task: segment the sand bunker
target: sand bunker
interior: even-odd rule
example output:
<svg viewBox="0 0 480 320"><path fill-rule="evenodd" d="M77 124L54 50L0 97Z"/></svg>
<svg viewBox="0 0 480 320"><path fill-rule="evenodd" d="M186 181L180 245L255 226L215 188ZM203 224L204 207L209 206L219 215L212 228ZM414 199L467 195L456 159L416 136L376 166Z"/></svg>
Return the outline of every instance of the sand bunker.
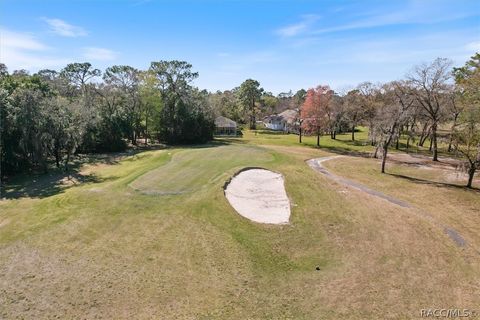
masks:
<svg viewBox="0 0 480 320"><path fill-rule="evenodd" d="M284 180L282 175L265 169L248 169L233 177L225 190L226 197L234 209L241 215L255 222L273 224L284 224L289 222L290 210L290 203L284 187Z"/></svg>

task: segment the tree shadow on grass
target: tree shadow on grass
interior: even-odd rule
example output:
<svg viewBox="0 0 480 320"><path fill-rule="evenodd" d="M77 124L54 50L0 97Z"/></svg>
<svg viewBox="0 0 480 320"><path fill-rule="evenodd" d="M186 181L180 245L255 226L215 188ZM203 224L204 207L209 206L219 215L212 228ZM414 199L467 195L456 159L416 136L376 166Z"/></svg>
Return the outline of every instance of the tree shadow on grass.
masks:
<svg viewBox="0 0 480 320"><path fill-rule="evenodd" d="M223 140L214 140L206 144L192 145L165 145L161 144L147 145L139 145L122 152L94 154L78 154L69 166L69 172L67 173L61 168L57 168L52 165L47 173L42 173L34 171L18 174L6 180L2 181L0 188L0 200L4 199L35 198L43 198L55 195L63 192L71 187L85 183L96 183L105 182L107 179L99 177L93 174L85 174L81 172L82 165L91 165L102 164L113 165L117 164L126 157L134 156L143 152L148 151L168 149L173 147L196 148L209 148L240 143L237 139L233 141L221 139Z"/></svg>
<svg viewBox="0 0 480 320"><path fill-rule="evenodd" d="M215 139L203 144L176 144L168 145L168 147L173 148L182 148L195 149L212 148L216 147L227 146L235 144L246 144L246 142L240 137L215 137Z"/></svg>
<svg viewBox="0 0 480 320"><path fill-rule="evenodd" d="M337 138L337 139L333 140L335 141L339 143L340 143L351 146L359 146L361 147L370 146L370 144L368 141L362 140L346 140Z"/></svg>
<svg viewBox="0 0 480 320"><path fill-rule="evenodd" d="M215 138L215 142L217 142L221 144L219 145L223 145L242 144L249 144L249 142L241 137L223 137Z"/></svg>
<svg viewBox="0 0 480 320"><path fill-rule="evenodd" d="M283 131L274 130L270 129L258 129L254 131L256 134L263 135L287 135L290 134Z"/></svg>
<svg viewBox="0 0 480 320"><path fill-rule="evenodd" d="M334 146L330 146L320 145L320 147L315 146L317 145L305 144L301 144L308 147L326 151L332 153L340 155L344 155L348 156L366 158L372 158L372 153L367 151L358 151L350 149L344 147Z"/></svg>
<svg viewBox="0 0 480 320"><path fill-rule="evenodd" d="M84 183L97 183L105 181L105 179L101 179L94 175L83 175L76 171L72 171L68 174L60 170L56 170L43 174L33 174L18 176L13 179L1 187L1 199L16 199L28 197L31 198L43 198L55 195L63 192L69 188Z"/></svg>
<svg viewBox="0 0 480 320"><path fill-rule="evenodd" d="M386 173L392 176L398 178L399 178L413 182L418 184L429 185L442 188L448 188L452 189L463 190L478 193L480 193L480 189L478 188L467 188L466 186L455 184L446 183L428 180L408 176L404 175L391 173Z"/></svg>
<svg viewBox="0 0 480 320"><path fill-rule="evenodd" d="M51 165L48 172L31 171L18 174L3 181L0 187L0 199L17 199L26 197L33 198L45 198L62 192L71 187L84 183L99 183L107 180L92 174L85 174L81 173L82 166L88 164L102 164L113 165L118 163L122 158L137 154L146 150L138 148L116 153L94 154L81 154L76 156L69 166L69 171L65 172L62 168L57 168Z"/></svg>
<svg viewBox="0 0 480 320"><path fill-rule="evenodd" d="M340 155L345 155L354 157L371 158L373 157L373 150L366 151L356 150L350 147L369 147L370 143L363 139L352 140L349 138L345 139L344 135L342 138L338 137L335 139L331 139L329 135L322 135L320 139L320 146L317 146L315 142L306 142L298 143L299 146L303 146L326 151ZM331 144L325 144L325 139L329 139ZM302 137L317 137L313 136L305 135Z"/></svg>

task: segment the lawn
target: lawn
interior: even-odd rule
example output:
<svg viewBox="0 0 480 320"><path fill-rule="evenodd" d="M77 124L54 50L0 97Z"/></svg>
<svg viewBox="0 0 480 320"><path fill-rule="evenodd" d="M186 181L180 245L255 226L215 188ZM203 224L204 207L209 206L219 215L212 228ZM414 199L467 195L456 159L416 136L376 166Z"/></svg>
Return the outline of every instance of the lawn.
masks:
<svg viewBox="0 0 480 320"><path fill-rule="evenodd" d="M480 229L480 193L445 183L428 183L442 178L430 170L394 163L389 163L387 175L380 175L378 160L357 156L371 153L374 149L366 143L366 132L360 131L355 142L350 141L350 135L339 135L336 141L322 136L320 148L315 148L315 137L305 137L303 146L297 143L298 136L247 131L243 138L220 139L202 147L174 147L120 156L109 155L111 161L87 162L78 167L75 184L60 185L51 182L51 176L36 176L35 182L23 180L13 181L6 188L7 199L0 201L0 318L44 319L48 318L177 319L418 319L422 308L455 308L480 309ZM292 206L291 224L276 226L253 223L237 214L224 198L223 185L239 169L250 166L257 166L283 173ZM305 164L305 160L340 153L350 155L324 164L333 172L413 204L416 208L404 208L341 185L314 171ZM423 216L424 211L437 222L454 227L468 241L468 246L459 247L434 223Z"/></svg>
<svg viewBox="0 0 480 320"><path fill-rule="evenodd" d="M338 153L353 153L358 152L365 153L374 151L374 148L367 141L368 137L368 133L366 129L361 126L355 134L355 141L351 141L351 133L339 134L338 133L335 140L331 139L329 135L325 135L320 138L320 146L326 151ZM260 130L251 131L249 130L244 133L244 140L247 140L249 144L270 145L299 146L299 136L294 134L286 134L265 129ZM302 136L302 146L316 147L316 136Z"/></svg>

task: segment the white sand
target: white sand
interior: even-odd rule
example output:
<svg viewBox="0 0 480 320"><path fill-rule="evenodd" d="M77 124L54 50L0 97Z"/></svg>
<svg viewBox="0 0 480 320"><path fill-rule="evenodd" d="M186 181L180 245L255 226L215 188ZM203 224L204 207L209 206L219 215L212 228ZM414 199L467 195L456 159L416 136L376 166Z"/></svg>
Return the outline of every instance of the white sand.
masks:
<svg viewBox="0 0 480 320"><path fill-rule="evenodd" d="M255 222L273 224L285 224L289 222L290 212L290 202L286 193L284 185L284 180L282 175L265 169L250 169L240 173L231 180L225 191L226 197L234 209L241 215Z"/></svg>

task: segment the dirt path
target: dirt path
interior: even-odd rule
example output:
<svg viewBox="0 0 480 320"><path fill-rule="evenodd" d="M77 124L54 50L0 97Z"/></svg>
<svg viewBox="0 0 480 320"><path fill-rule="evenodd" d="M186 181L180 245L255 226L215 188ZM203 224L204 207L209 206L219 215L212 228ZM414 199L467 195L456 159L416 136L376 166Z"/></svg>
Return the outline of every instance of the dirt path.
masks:
<svg viewBox="0 0 480 320"><path fill-rule="evenodd" d="M316 171L321 173L330 179L341 184L348 186L371 195L382 199L404 208L418 209L411 211L420 217L428 220L441 229L447 234L449 238L453 240L457 246L464 247L468 244L463 237L457 231L450 227L439 222L431 215L420 210L409 203L372 189L359 183L336 175L327 170L322 164L323 162L337 158L343 157L345 156L328 156L330 157L325 157L307 160L307 164ZM479 255L480 252L475 249Z"/></svg>

